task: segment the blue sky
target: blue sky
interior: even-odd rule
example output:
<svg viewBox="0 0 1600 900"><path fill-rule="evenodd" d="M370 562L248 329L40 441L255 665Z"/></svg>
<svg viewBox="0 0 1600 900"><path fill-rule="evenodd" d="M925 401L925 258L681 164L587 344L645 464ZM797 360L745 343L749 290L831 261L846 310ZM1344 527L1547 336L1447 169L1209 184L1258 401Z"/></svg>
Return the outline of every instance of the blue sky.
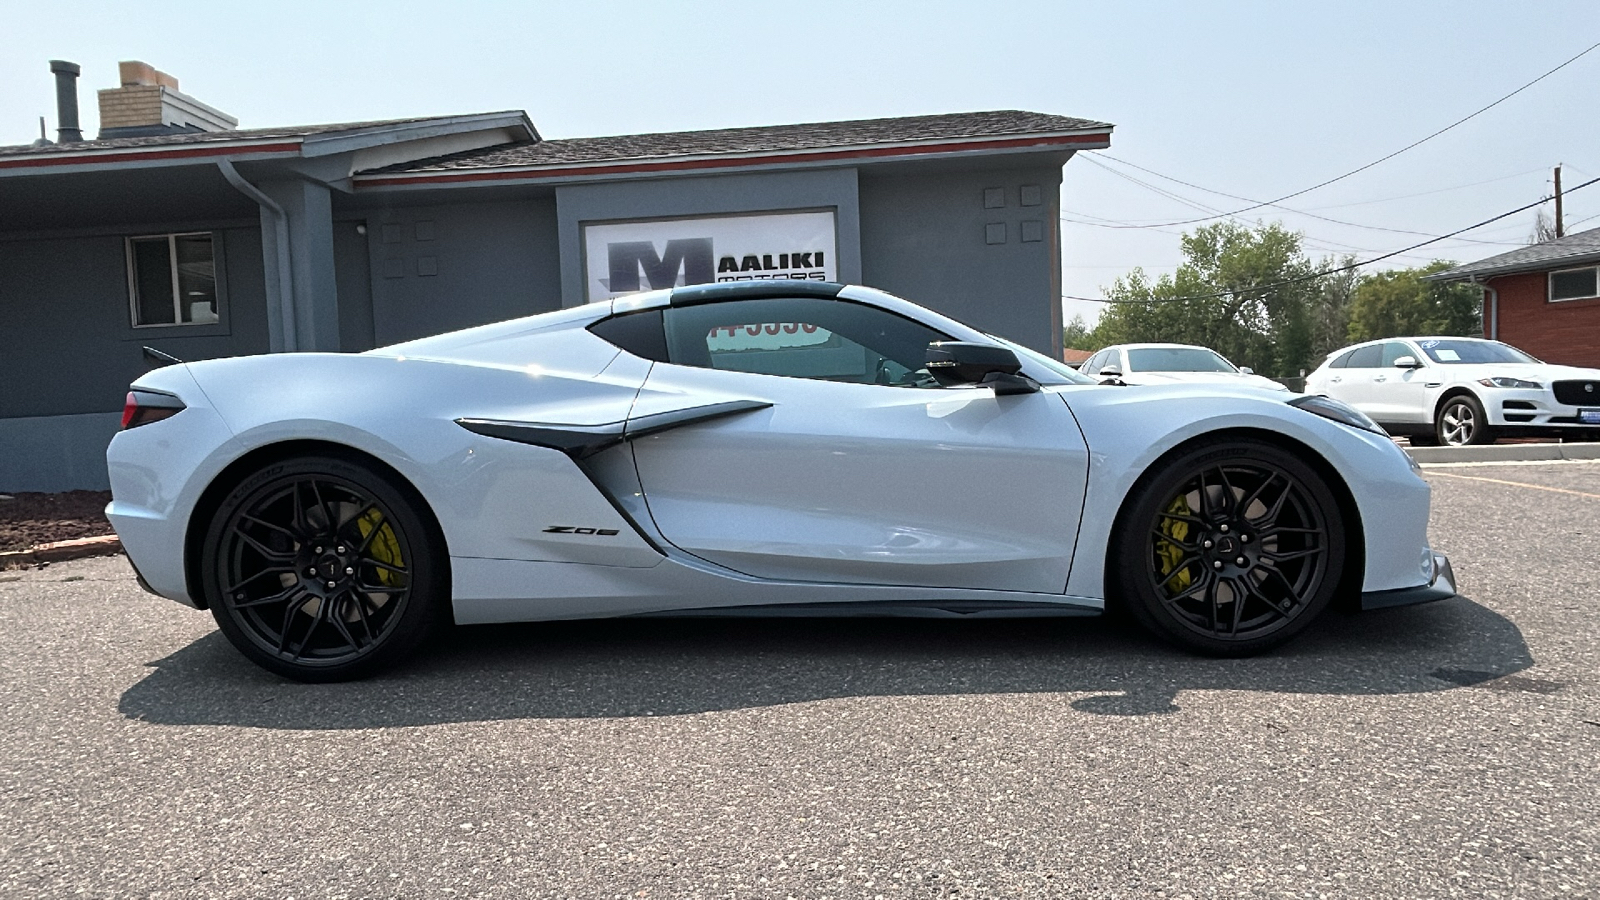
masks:
<svg viewBox="0 0 1600 900"><path fill-rule="evenodd" d="M1373 161L1491 102L1600 40L1600 2L1229 2L1009 3L883 2L734 3L278 2L266 4L79 2L64 8L7 0L0 47L0 144L36 138L40 115L55 129L51 58L82 64L80 95L88 134L97 126L94 90L116 85L116 61L139 58L180 78L182 90L256 127L524 108L547 138L1018 108L1109 121L1116 125L1110 156L1201 187L1258 200L1275 199ZM1295 211L1256 209L1245 220L1275 219L1303 232L1311 254L1378 255L1529 203L1548 192L1552 166L1563 162L1566 187L1600 176L1600 49L1478 118L1375 168L1287 202ZM1116 170L1221 211L1248 205L1083 153L1065 168L1063 242L1064 294L1092 297L1134 266L1167 273L1180 261L1178 221L1207 214L1118 176ZM1468 235L1488 244L1451 240L1389 265L1481 258L1522 244L1533 227L1532 211ZM1569 197L1565 217L1576 230L1600 226L1600 184ZM1097 305L1066 301L1068 316Z"/></svg>

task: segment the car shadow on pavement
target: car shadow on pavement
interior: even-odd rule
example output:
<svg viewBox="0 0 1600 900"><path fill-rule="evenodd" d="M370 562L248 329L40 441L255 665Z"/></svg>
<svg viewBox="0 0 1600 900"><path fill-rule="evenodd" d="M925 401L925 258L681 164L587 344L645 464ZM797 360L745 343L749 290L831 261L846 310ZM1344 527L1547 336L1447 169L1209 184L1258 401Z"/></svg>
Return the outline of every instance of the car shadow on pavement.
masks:
<svg viewBox="0 0 1600 900"><path fill-rule="evenodd" d="M1244 660L1201 659L1158 644L1129 624L1101 619L920 620L916 619L626 619L456 628L423 655L381 678L345 684L301 685L256 669L215 632L150 665L155 671L123 693L118 709L128 717L161 724L208 724L290 729L352 729L511 719L659 716L768 706L841 697L1037 693L1079 694L1069 702L1082 713L1147 716L1175 711L1185 689L1357 695L1427 692L1475 685L1537 691L1551 689L1546 682L1514 675L1534 662L1519 630L1509 620L1463 596L1431 605L1355 615L1329 614L1312 632L1273 654Z"/></svg>

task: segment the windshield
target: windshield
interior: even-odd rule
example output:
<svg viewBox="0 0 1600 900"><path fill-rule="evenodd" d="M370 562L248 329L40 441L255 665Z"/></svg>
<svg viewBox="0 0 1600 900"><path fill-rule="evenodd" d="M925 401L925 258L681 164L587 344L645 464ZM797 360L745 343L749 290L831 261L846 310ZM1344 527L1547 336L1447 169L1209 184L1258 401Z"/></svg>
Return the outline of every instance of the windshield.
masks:
<svg viewBox="0 0 1600 900"><path fill-rule="evenodd" d="M1215 372L1232 373L1238 370L1215 352L1205 348L1135 348L1127 350L1130 372Z"/></svg>
<svg viewBox="0 0 1600 900"><path fill-rule="evenodd" d="M985 335L1012 350L1032 370L1042 369L1051 378L1036 378L1042 384L1096 384L1098 381L1072 369L1063 362L1056 360L1003 338L990 334Z"/></svg>
<svg viewBox="0 0 1600 900"><path fill-rule="evenodd" d="M1432 361L1443 364L1475 364L1494 363L1539 364L1539 360L1515 348L1498 342L1474 340L1425 340L1418 344Z"/></svg>

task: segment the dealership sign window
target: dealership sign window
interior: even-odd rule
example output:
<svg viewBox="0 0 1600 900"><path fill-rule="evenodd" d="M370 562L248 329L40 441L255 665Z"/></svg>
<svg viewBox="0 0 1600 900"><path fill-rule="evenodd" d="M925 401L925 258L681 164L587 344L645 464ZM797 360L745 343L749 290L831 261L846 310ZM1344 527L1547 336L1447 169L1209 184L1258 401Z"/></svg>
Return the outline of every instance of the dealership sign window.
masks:
<svg viewBox="0 0 1600 900"><path fill-rule="evenodd" d="M585 224L583 231L586 265L586 297L591 301L646 290L714 282L782 279L837 281L835 214L831 211L806 212L649 221Z"/></svg>

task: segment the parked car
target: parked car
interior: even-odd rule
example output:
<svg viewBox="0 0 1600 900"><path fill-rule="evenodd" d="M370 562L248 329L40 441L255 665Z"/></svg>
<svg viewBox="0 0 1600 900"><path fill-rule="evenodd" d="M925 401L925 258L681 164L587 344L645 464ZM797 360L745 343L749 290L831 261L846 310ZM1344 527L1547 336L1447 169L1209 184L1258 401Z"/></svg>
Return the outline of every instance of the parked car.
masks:
<svg viewBox="0 0 1600 900"><path fill-rule="evenodd" d="M1500 435L1540 434L1600 438L1600 370L1547 364L1508 344L1479 338L1440 336L1385 339L1351 346L1333 353L1307 378L1306 392L1333 397L1357 408L1395 434L1409 435L1413 444L1438 443L1455 446L1488 443Z"/></svg>
<svg viewBox="0 0 1600 900"><path fill-rule="evenodd" d="M227 639L248 658L277 674L314 682L360 677L400 660L441 624L661 615L900 615L953 617L1094 615L1116 601L1156 634L1197 651L1229 656L1264 651L1303 630L1338 597L1373 608L1453 596L1451 567L1428 546L1429 488L1407 456L1366 416L1333 399L1175 384L1135 389L1097 383L1048 358L872 288L776 280L693 286L638 294L354 354L291 353L167 365L137 379L107 456L114 498L107 511L143 584L155 593L211 612Z"/></svg>
<svg viewBox="0 0 1600 900"><path fill-rule="evenodd" d="M1142 343L1110 346L1095 353L1078 370L1101 378L1112 375L1127 384L1161 384L1178 382L1187 383L1242 386L1287 391L1287 387L1278 382L1255 374L1247 367L1237 367L1215 351L1201 346L1164 343Z"/></svg>

